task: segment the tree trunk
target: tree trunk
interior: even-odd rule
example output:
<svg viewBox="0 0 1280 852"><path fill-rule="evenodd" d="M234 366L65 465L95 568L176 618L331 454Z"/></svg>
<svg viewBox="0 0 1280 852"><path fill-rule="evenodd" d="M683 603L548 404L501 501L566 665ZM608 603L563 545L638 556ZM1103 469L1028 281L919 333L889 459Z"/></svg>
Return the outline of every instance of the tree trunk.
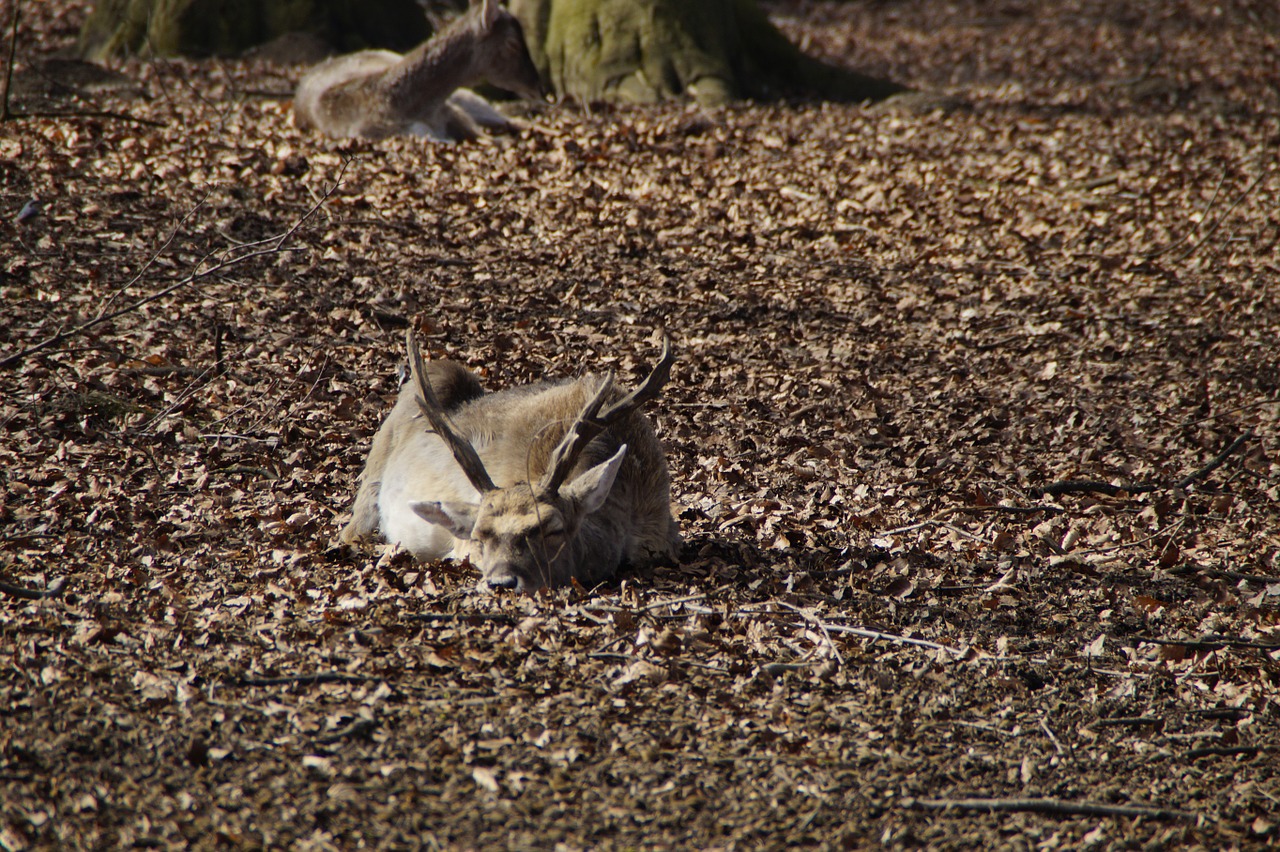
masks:
<svg viewBox="0 0 1280 852"><path fill-rule="evenodd" d="M816 96L827 99L850 101L879 100L905 90L903 86L836 67L804 55L773 26L754 0L509 0L513 12L521 19L534 61L555 92L585 102L608 101L647 102L688 95L704 104L716 104L743 97L769 99L784 95Z"/></svg>
<svg viewBox="0 0 1280 852"><path fill-rule="evenodd" d="M203 56L236 56L251 48L290 33L301 32L313 36L341 53L371 47L381 47L404 52L427 38L432 32L417 0L99 0L80 33L79 48L82 57L98 60L115 55L136 54L146 56L180 55Z"/></svg>
<svg viewBox="0 0 1280 852"><path fill-rule="evenodd" d="M790 95L848 101L876 101L904 91L906 87L819 61L800 52L770 22L755 0L508 0L524 27L529 49L546 83L558 94L584 102L649 102L689 96L704 104L718 104L740 98L770 99ZM99 0L80 36L81 54L91 59L130 53L145 55L237 55L250 48L298 31L317 36L341 53L374 46L404 52L429 36L429 26L417 0Z"/></svg>

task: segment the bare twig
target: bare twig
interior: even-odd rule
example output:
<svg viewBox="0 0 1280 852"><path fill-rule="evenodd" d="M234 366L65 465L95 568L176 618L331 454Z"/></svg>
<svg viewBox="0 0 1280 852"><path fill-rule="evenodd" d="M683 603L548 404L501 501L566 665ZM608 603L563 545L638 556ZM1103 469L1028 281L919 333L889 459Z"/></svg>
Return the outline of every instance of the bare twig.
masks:
<svg viewBox="0 0 1280 852"><path fill-rule="evenodd" d="M332 683L365 683L376 679L362 676L338 672L323 672L321 673L290 675L267 677L240 677L235 679L235 684L241 686L273 686L294 684L309 685Z"/></svg>
<svg viewBox="0 0 1280 852"><path fill-rule="evenodd" d="M1163 719L1159 717L1145 716L1138 717L1114 717L1099 719L1089 725L1088 727L1137 726L1156 725L1163 724Z"/></svg>
<svg viewBox="0 0 1280 852"><path fill-rule="evenodd" d="M644 612L653 609L689 602L700 600L727 590L734 587L735 584L727 584L708 592L707 592L654 602L636 608L635 612Z"/></svg>
<svg viewBox="0 0 1280 852"><path fill-rule="evenodd" d="M203 258L197 265L196 270L174 283L115 311L100 315L67 331L60 332L40 342L0 360L0 369L7 369L17 365L28 357L87 331L103 323L137 310L178 290L220 273L229 268L259 257L298 249L284 248L284 243L294 235L316 212L339 187L350 160L345 160L335 182L312 207L281 234L256 242L223 250L221 259L205 269L200 268L214 253ZM254 249L243 253L231 254L246 248Z"/></svg>
<svg viewBox="0 0 1280 852"><path fill-rule="evenodd" d="M1166 808L1126 805L1110 805L1052 799L1032 798L965 798L961 799L916 799L911 803L916 808L932 810L960 810L990 812L1025 812L1064 815L1111 817L1143 817L1157 819L1198 819L1198 814Z"/></svg>
<svg viewBox="0 0 1280 852"><path fill-rule="evenodd" d="M449 613L431 612L429 613L408 613L401 616L405 620L443 623L448 622L494 622L502 624L512 624L515 620L513 616L503 613Z"/></svg>
<svg viewBox="0 0 1280 852"><path fill-rule="evenodd" d="M1203 467L1186 476L1175 485L1178 489L1184 488L1207 475L1222 465L1228 457L1241 447L1246 441L1253 437L1252 430L1247 430L1226 447L1222 452Z"/></svg>
<svg viewBox="0 0 1280 852"><path fill-rule="evenodd" d="M75 111L32 111L10 112L9 117L16 119L41 118L70 119L114 119L159 128L166 127L166 123L109 110L79 110Z"/></svg>
<svg viewBox="0 0 1280 852"><path fill-rule="evenodd" d="M131 287L139 281L173 242L183 225L205 205L212 193L211 190L185 213L178 221L160 247L156 249L133 277L104 300L95 319L102 317L110 308L116 298L128 292Z"/></svg>
<svg viewBox="0 0 1280 852"><path fill-rule="evenodd" d="M886 640L938 650L944 651L958 657L963 657L966 653L959 649L926 640L915 639L895 634L861 628L832 624L828 624L827 629L834 632L855 635L875 640ZM804 627L804 624L792 624L793 627Z"/></svg>
<svg viewBox="0 0 1280 852"><path fill-rule="evenodd" d="M1213 651L1225 648L1254 649L1269 652L1280 651L1280 643L1263 643L1236 637L1211 635L1195 639L1171 639L1143 636L1132 637L1135 643L1145 643L1166 646L1179 646L1192 650Z"/></svg>
<svg viewBox="0 0 1280 852"><path fill-rule="evenodd" d="M1254 190L1262 181L1267 173L1264 168L1254 180L1228 208L1214 222L1200 239L1174 258L1174 262L1179 262L1186 259L1207 242L1230 215Z"/></svg>
<svg viewBox="0 0 1280 852"><path fill-rule="evenodd" d="M1043 717L1038 721L1040 726L1055 748L1056 752L1061 755L1066 753L1061 743L1050 727L1045 719Z"/></svg>
<svg viewBox="0 0 1280 852"><path fill-rule="evenodd" d="M1112 496L1127 494L1147 493L1168 488L1184 488L1207 475L1222 465L1226 460L1253 436L1252 430L1247 430L1230 444L1217 456L1206 465L1194 471L1171 485L1150 481L1138 483L1123 483L1118 485L1107 482L1088 480L1068 480L1051 483L1042 487L1033 487L1028 491L1033 497L1054 496L1077 493L1100 493Z"/></svg>
<svg viewBox="0 0 1280 852"><path fill-rule="evenodd" d="M1187 759L1192 760L1204 757L1215 756L1253 756L1263 750L1260 746L1237 746L1235 747L1206 747L1189 751L1183 756Z"/></svg>
<svg viewBox="0 0 1280 852"><path fill-rule="evenodd" d="M808 611L782 601L776 601L777 604L795 613L818 628L825 637L826 642L837 662L842 668L845 664L844 660L830 634L829 627L824 621Z"/></svg>
<svg viewBox="0 0 1280 852"><path fill-rule="evenodd" d="M1102 555L1122 550L1134 548L1161 538L1168 538L1169 542L1173 542L1173 536L1186 524L1188 517L1182 517L1171 529L1161 530L1144 538L1129 542L1104 548L1071 551L1063 555L1068 558L1076 557ZM1165 547L1161 549L1161 554L1169 547L1167 543Z"/></svg>
<svg viewBox="0 0 1280 852"><path fill-rule="evenodd" d="M1145 259L1154 259L1163 255L1185 243L1194 235L1197 227L1191 227L1183 236L1161 249L1139 255ZM1210 199L1201 212L1199 221L1204 222L1216 202L1227 179L1227 175L1223 174Z"/></svg>
<svg viewBox="0 0 1280 852"><path fill-rule="evenodd" d="M0 581L0 592L15 598L27 600L39 600L57 597L65 590L67 582L65 577L60 577L43 590L32 589Z"/></svg>

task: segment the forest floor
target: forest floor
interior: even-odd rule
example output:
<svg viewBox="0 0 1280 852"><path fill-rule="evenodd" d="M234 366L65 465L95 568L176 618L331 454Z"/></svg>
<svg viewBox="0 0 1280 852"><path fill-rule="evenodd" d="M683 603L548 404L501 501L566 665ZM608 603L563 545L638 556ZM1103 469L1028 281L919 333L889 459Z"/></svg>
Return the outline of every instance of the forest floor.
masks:
<svg viewBox="0 0 1280 852"><path fill-rule="evenodd" d="M466 144L333 142L296 131L286 98L301 69L248 61L122 61L109 76L55 85L86 4L52 0L23 4L14 107L95 115L23 118L0 125L0 542L0 849L161 847L446 848L1249 848L1280 838L1280 12L1263 2L783 2L768 9L811 52L969 103L952 111L805 103L583 110L549 104L523 133ZM335 546L372 435L393 399L406 326L416 327L433 355L461 358L495 387L613 367L630 384L644 374L664 328L680 350L671 383L650 410L669 454L684 545L679 562L598 587L527 596L475 593L473 568Z"/></svg>

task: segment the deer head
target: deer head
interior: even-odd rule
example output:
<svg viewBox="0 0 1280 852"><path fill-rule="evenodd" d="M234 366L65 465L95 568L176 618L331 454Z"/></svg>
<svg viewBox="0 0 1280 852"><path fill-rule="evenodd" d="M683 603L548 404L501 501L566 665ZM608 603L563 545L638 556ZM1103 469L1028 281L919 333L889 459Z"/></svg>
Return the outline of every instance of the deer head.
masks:
<svg viewBox="0 0 1280 852"><path fill-rule="evenodd" d="M430 387L416 342L410 331L407 344L417 383L419 408L437 435L443 440L480 497L479 502L425 501L410 503L410 508L422 519L445 528L453 537L469 541L472 559L489 587L530 591L567 582L583 548L578 538L585 520L605 504L621 470L628 448L624 443L608 458L570 477L591 441L656 396L669 377L674 356L665 337L661 359L640 386L630 393L611 401L615 395L612 373L605 376L565 432L540 475L505 487L496 486L471 443L456 429Z"/></svg>
<svg viewBox="0 0 1280 852"><path fill-rule="evenodd" d="M545 90L538 71L529 54L521 24L516 17L504 9L497 0L482 0L481 4L472 8L468 16L467 26L475 40L476 66L484 70L484 78L493 85L527 99L540 100L545 99Z"/></svg>

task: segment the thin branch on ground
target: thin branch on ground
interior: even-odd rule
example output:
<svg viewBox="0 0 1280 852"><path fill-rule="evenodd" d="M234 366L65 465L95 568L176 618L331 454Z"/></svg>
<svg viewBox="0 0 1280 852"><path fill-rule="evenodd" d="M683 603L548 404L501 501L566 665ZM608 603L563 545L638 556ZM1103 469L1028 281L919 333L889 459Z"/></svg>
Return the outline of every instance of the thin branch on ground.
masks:
<svg viewBox="0 0 1280 852"><path fill-rule="evenodd" d="M79 335L103 323L135 311L176 291L250 260L269 255L302 249L284 246L332 195L340 185L350 161L345 159L336 180L317 202L281 234L262 240L212 253L198 261L195 270L178 281L115 311L100 315L67 331L60 332L40 342L0 360L0 369L7 369L17 365L28 357ZM205 262L220 252L223 257L207 268L201 269ZM237 254L232 254L247 248L254 250Z"/></svg>
<svg viewBox="0 0 1280 852"><path fill-rule="evenodd" d="M1235 746L1233 747L1206 747L1189 751L1183 756L1187 759L1192 760L1204 757L1217 756L1253 756L1264 750L1258 746Z"/></svg>
<svg viewBox="0 0 1280 852"><path fill-rule="evenodd" d="M986 538L950 524L942 519L957 512L960 508L956 507L947 509L932 518L917 523L896 528L878 533L879 536L897 535L930 527L941 528L978 542L986 543Z"/></svg>
<svg viewBox="0 0 1280 852"><path fill-rule="evenodd" d="M472 612L444 613L409 613L399 616L405 620L444 623L464 622L495 622L501 624L512 624L516 621L513 616L503 613L476 613Z"/></svg>
<svg viewBox="0 0 1280 852"><path fill-rule="evenodd" d="M653 602L636 608L635 612L644 612L666 606L670 606L700 600L727 590L733 588L736 584L727 584L710 591L676 598Z"/></svg>
<svg viewBox="0 0 1280 852"><path fill-rule="evenodd" d="M913 807L930 810L957 810L991 812L1022 812L1077 816L1120 817L1143 817L1157 819L1199 819L1197 814L1173 809L1147 806L1111 805L1053 799L1027 798L964 798L960 799L917 799L912 802Z"/></svg>
<svg viewBox="0 0 1280 852"><path fill-rule="evenodd" d="M1272 643L1258 642L1238 637L1210 635L1196 639L1169 639L1156 637L1140 636L1132 637L1132 641L1136 643L1145 643L1166 646L1179 646L1192 650L1212 651L1227 648L1252 649L1270 652L1280 651L1280 643Z"/></svg>
<svg viewBox="0 0 1280 852"><path fill-rule="evenodd" d="M1140 726L1157 725L1163 724L1164 720L1160 717L1146 716L1140 716L1138 717L1115 717L1105 718L1097 720L1086 727Z"/></svg>
<svg viewBox="0 0 1280 852"><path fill-rule="evenodd" d="M1033 497L1052 496L1081 493L1100 493L1110 496L1145 493L1172 488L1182 489L1213 472L1253 436L1252 430L1247 430L1230 444L1217 456L1205 465L1172 484L1149 481L1137 483L1123 483L1118 485L1107 482L1088 480L1066 480L1030 488L1029 492Z"/></svg>
<svg viewBox="0 0 1280 852"><path fill-rule="evenodd" d="M1168 538L1171 543L1173 537L1186 523L1189 517L1182 517L1171 529L1161 530L1153 534L1137 540L1103 548L1074 551L1069 551L1064 554L1063 558L1103 555L1140 546L1164 537ZM1161 551L1161 555L1168 548L1167 544Z"/></svg>
<svg viewBox="0 0 1280 852"><path fill-rule="evenodd" d="M50 599L58 596L65 590L67 583L66 577L60 577L43 590L38 590L0 581L0 592L18 599L35 600Z"/></svg>
<svg viewBox="0 0 1280 852"><path fill-rule="evenodd" d="M783 601L775 601L774 603L801 616L805 621L810 622L821 631L831 652L840 666L844 668L845 662L830 634L829 625L815 615L806 610Z"/></svg>
<svg viewBox="0 0 1280 852"><path fill-rule="evenodd" d="M337 672L321 672L323 673L304 674L262 677L239 677L234 679L234 684L238 686L258 687L298 684L303 685L310 685L332 683L365 683L378 678L371 678L363 676Z"/></svg>
<svg viewBox="0 0 1280 852"><path fill-rule="evenodd" d="M1155 259L1186 243L1195 234L1197 227L1193 226L1187 230L1184 235L1163 248L1150 252L1140 254L1139 256L1145 259ZM1216 202L1227 179L1227 175L1223 173L1210 199L1201 212L1198 222L1204 223Z"/></svg>
<svg viewBox="0 0 1280 852"><path fill-rule="evenodd" d="M830 631L855 635L874 640L886 640L911 645L944 651L958 657L964 657L966 652L956 648L927 640L915 639L885 632L828 623L827 627ZM805 623L791 623L792 627L805 627Z"/></svg>
<svg viewBox="0 0 1280 852"><path fill-rule="evenodd" d="M180 218L162 244L151 255L134 276L104 300L95 318L99 319L108 311L117 298L128 292L146 273L169 247L177 236L181 229L208 201L212 193L211 190L185 213Z"/></svg>
<svg viewBox="0 0 1280 852"><path fill-rule="evenodd" d="M57 119L113 119L158 128L167 127L165 123L149 119L142 118L125 113L107 110L78 110L76 111L34 111L10 112L9 116L14 119L44 118Z"/></svg>
<svg viewBox="0 0 1280 852"><path fill-rule="evenodd" d="M1174 258L1174 262L1180 262L1191 256L1211 238L1230 215L1256 188L1262 181L1268 172L1264 169L1230 206L1214 222L1200 239Z"/></svg>

